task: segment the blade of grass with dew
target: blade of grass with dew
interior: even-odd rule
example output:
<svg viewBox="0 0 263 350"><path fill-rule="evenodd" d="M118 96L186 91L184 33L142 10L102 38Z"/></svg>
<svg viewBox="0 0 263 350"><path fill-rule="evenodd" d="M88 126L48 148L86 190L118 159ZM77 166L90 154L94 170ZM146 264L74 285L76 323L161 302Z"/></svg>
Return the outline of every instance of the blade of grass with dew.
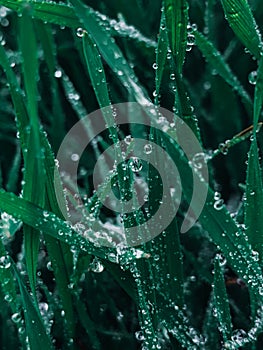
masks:
<svg viewBox="0 0 263 350"><path fill-rule="evenodd" d="M69 337L74 337L75 329L73 302L70 290L68 288L70 281L70 276L73 268L72 257L69 246L53 237L51 237L44 233L44 237L53 267L55 278L65 314L66 326L69 333ZM59 192L59 184L60 183L58 171L55 171L56 166L54 156L48 141L44 133L41 133L41 143L45 150L46 189L47 195L45 208L52 211L54 213L59 217L63 219L63 217L57 203L57 199L56 195L59 195L61 204L64 197L62 185ZM57 117L52 119L60 119L53 124L52 130L63 130L63 116L60 103L56 100L59 98L57 94L58 84L55 79L54 74L56 67L56 62L54 49L54 45L49 26L48 28L42 23L37 23L37 30L42 43L47 64L49 69L51 82L53 87L53 110L56 116ZM55 144L55 148L59 145L59 141L53 131L52 135L53 135L52 139ZM56 184L57 194L55 193L54 184L54 174L56 178ZM64 203L64 207L66 207L66 203Z"/></svg>
<svg viewBox="0 0 263 350"><path fill-rule="evenodd" d="M24 330L24 326L22 317L21 312L21 305L20 301L17 297L17 292L15 282L12 271L11 266L11 261L10 257L5 248L1 240L0 241L0 289L2 293L3 298L3 302L7 303L12 312L11 319L15 325L18 331L18 337L23 347L25 347L26 342L25 335L22 330ZM9 326L10 329L10 323Z"/></svg>
<svg viewBox="0 0 263 350"><path fill-rule="evenodd" d="M64 307L65 311L65 318L68 319L68 324L73 325L72 317L73 313L72 308L72 303L70 295L70 292L67 287L68 285L68 280L64 278L68 275L65 274L61 275L60 271L70 270L70 266L72 263L71 257L69 255L69 247L60 242L61 243L57 243L49 245L52 248L51 257L55 266L57 266L56 272L56 276L58 280L58 286ZM11 94L15 109L17 118L17 123L21 142L22 150L26 148L25 141L26 136L25 133L28 123L27 113L21 92L18 86L16 78L10 66L4 50L0 45L0 62L3 67L9 81ZM61 215L58 207L57 200L54 188L54 171L55 167L54 162L54 156L44 133L41 131L41 144L44 146L45 152L46 188L50 206L54 212ZM60 193L61 201L61 204L64 197L62 187ZM60 181L57 173L57 186ZM68 267L62 266L66 263ZM57 239L56 235L53 237Z"/></svg>
<svg viewBox="0 0 263 350"><path fill-rule="evenodd" d="M64 125L65 119L60 100L58 79L62 73L57 67L58 67L56 56L56 50L51 27L49 24L45 24L41 21L36 21L35 25L37 32L37 36L39 37L41 44L43 48L45 61L49 70L50 88L52 96L52 112L53 118L51 119L50 134L53 146L56 151L58 149L61 142L61 138L60 137L56 130L60 130L63 135L65 134L65 127Z"/></svg>
<svg viewBox="0 0 263 350"><path fill-rule="evenodd" d="M188 13L188 4L186 0L180 0L176 2L169 0L164 0L164 7L166 22L167 31L169 40L169 42L172 53L178 73L181 73L185 57L187 41L187 35Z"/></svg>
<svg viewBox="0 0 263 350"><path fill-rule="evenodd" d="M246 234L252 247L259 255L260 261L262 261L263 255L263 227L262 223L263 207L263 193L262 170L259 161L259 155L257 142L255 138L252 141L248 156L248 161L246 183L246 190L245 213L245 220Z"/></svg>
<svg viewBox="0 0 263 350"><path fill-rule="evenodd" d="M50 212L46 215L48 212L27 201L10 193L0 190L0 209L3 210L36 229L46 232L49 235L69 245L75 246L83 251L101 258L109 260L109 253L115 253L114 249L96 246L80 235L75 232L67 223L59 218L54 214ZM128 252L124 254L124 259L137 260L138 258L136 255L136 248L134 254ZM97 232L107 232L108 230L105 226L97 224L99 225L95 228ZM111 236L109 232L107 236Z"/></svg>
<svg viewBox="0 0 263 350"><path fill-rule="evenodd" d="M211 293L211 297L209 298L208 305L206 309L206 313L204 319L202 330L202 334L203 334L206 340L205 344L208 349L217 349L218 347L219 342L220 338L220 334L218 330L217 320L213 314L214 303L213 302L213 293Z"/></svg>
<svg viewBox="0 0 263 350"><path fill-rule="evenodd" d="M263 192L262 169L259 160L259 153L257 141L257 137L258 123L263 101L263 59L261 57L258 69L255 91L254 104L253 127L252 141L248 155L248 160L246 182L245 220L246 233L253 248L258 252L261 263L263 256L263 226L262 221L263 209Z"/></svg>
<svg viewBox="0 0 263 350"><path fill-rule="evenodd" d="M37 2L33 1L26 1L29 6L31 7L34 17L43 21L55 24L62 26L65 26L73 28L77 28L80 24L78 18L76 17L74 9L72 7L65 4L45 1L41 1ZM9 8L15 11L19 14L23 11L24 2L19 2L16 0L0 0L0 4Z"/></svg>
<svg viewBox="0 0 263 350"><path fill-rule="evenodd" d="M217 318L220 326L220 330L223 336L225 342L230 339L232 332L232 328L230 312L229 303L225 285L224 276L223 271L224 257L218 254L215 258L214 265L214 283L213 290L214 302L214 306L216 314L216 318Z"/></svg>
<svg viewBox="0 0 263 350"><path fill-rule="evenodd" d="M97 45L100 52L103 58L107 63L120 80L125 88L130 92L137 102L143 105L148 105L150 101L146 91L139 85L137 77L135 75L133 69L129 65L115 41L114 39L107 30L103 28L100 21L94 13L92 9L84 6L79 0L71 0L72 4L75 6L75 10L83 25L86 30L90 35Z"/></svg>
<svg viewBox="0 0 263 350"><path fill-rule="evenodd" d="M177 224L177 218L175 217L170 224L160 236L155 239L152 249L150 251L153 256L152 258L153 274L157 283L156 290L162 294L167 295L167 299L173 300L175 304L180 308L182 308L184 303L183 288L183 268L180 244L179 232ZM151 203L151 207L150 211L152 215L155 205L158 209L160 198L160 186L157 186L158 181L152 167L150 166L148 176L148 188L149 186L148 202ZM155 143L162 147L162 134L152 127L150 138ZM157 155L154 153L155 161L161 169L167 167L162 157L156 159ZM157 256L157 263L154 261ZM156 151L153 148L152 153ZM154 271L158 271L157 275Z"/></svg>
<svg viewBox="0 0 263 350"><path fill-rule="evenodd" d="M215 27L214 12L216 0L207 0L206 3L204 20L205 24L206 31L207 35L210 40L213 40L215 36L216 26Z"/></svg>
<svg viewBox="0 0 263 350"><path fill-rule="evenodd" d="M224 206L218 209L215 205L214 194L212 190L208 187L207 199L202 212L199 218L200 223L209 234L214 243L219 246L230 265L248 284L255 295L257 295L261 285L262 281L259 264L252 257L252 253L246 240L242 233ZM184 173L184 177L181 179L185 195L188 202L192 195L193 185L192 178L198 176L188 163L182 159L180 163L180 173ZM174 145L169 144L169 141L165 143L168 152L176 163L176 158L177 151ZM208 185L202 181L199 182L200 188L200 193L207 190L205 189ZM248 278L249 273L253 279ZM180 159L181 157L178 153L177 157ZM191 209L195 212L195 207Z"/></svg>
<svg viewBox="0 0 263 350"><path fill-rule="evenodd" d="M223 57L220 53L214 46L211 41L210 41L201 33L197 30L193 28L193 33L195 37L197 47L199 48L205 58L212 68L216 70L219 75L238 93L242 100L250 116L251 115L252 109L252 101L250 97L241 84L238 79L234 74L229 66L225 61Z"/></svg>
<svg viewBox="0 0 263 350"><path fill-rule="evenodd" d="M160 26L158 40L156 55L156 64L157 64L155 80L156 91L155 104L158 105L158 97L160 93L161 84L166 61L167 57L168 47L168 41L166 29L165 24L166 26L164 11L161 16Z"/></svg>
<svg viewBox="0 0 263 350"><path fill-rule="evenodd" d="M24 157L25 167L23 193L24 198L42 207L44 206L45 198L45 173L43 163L43 152L40 145L39 130L40 126L38 118L37 95L37 79L38 71L36 37L30 12L30 8L25 8L19 21L19 28L20 34L19 39L19 43L23 57L23 70L24 82L27 99L27 105L30 127ZM24 239L26 261L30 285L36 299L36 281L37 261L39 246L39 233L25 224L24 229ZM32 173L36 174L34 180L32 178Z"/></svg>
<svg viewBox="0 0 263 350"><path fill-rule="evenodd" d="M221 0L225 15L228 22L230 26L236 35L246 48L248 48L252 55L259 59L262 51L262 44L261 35L257 26L256 22L254 18L249 4L247 0Z"/></svg>
<svg viewBox="0 0 263 350"><path fill-rule="evenodd" d="M29 343L32 349L48 350L53 349L53 346L50 338L47 333L40 314L39 311L33 303L31 298L21 278L19 273L16 268L15 264L12 261L12 267L14 271L15 276L18 283L21 295L21 300L23 307L26 326L26 331L29 339Z"/></svg>

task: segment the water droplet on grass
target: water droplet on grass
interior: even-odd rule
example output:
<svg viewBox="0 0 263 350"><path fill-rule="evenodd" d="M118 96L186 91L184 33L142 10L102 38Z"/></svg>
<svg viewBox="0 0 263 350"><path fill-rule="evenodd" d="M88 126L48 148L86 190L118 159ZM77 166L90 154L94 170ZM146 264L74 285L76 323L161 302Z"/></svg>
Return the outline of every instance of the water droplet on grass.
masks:
<svg viewBox="0 0 263 350"><path fill-rule="evenodd" d="M257 71L254 71L250 72L248 76L248 80L250 84L255 85L257 80Z"/></svg>
<svg viewBox="0 0 263 350"><path fill-rule="evenodd" d="M21 314L19 313L14 313L11 317L12 321L15 323L19 323L20 322L22 318L21 319Z"/></svg>
<svg viewBox="0 0 263 350"><path fill-rule="evenodd" d="M144 150L145 154L151 154L152 150L152 145L151 144L147 144L144 146Z"/></svg>
<svg viewBox="0 0 263 350"><path fill-rule="evenodd" d="M96 273L100 273L103 272L104 268L104 267L100 260L96 257L95 257L90 265L90 270Z"/></svg>
<svg viewBox="0 0 263 350"><path fill-rule="evenodd" d="M136 173L142 170L143 165L142 164L141 160L139 158L135 157L131 157L129 161L129 166L132 171L132 172Z"/></svg>
<svg viewBox="0 0 263 350"><path fill-rule="evenodd" d="M56 70L54 74L54 77L57 78L61 78L62 76L62 71L60 70Z"/></svg>
<svg viewBox="0 0 263 350"><path fill-rule="evenodd" d="M11 265L11 264L10 260L8 256L3 256L1 257L0 258L0 268L4 269L8 269Z"/></svg>
<svg viewBox="0 0 263 350"><path fill-rule="evenodd" d="M83 37L86 32L83 28L79 27L78 29L77 27L76 34L77 36L81 38Z"/></svg>

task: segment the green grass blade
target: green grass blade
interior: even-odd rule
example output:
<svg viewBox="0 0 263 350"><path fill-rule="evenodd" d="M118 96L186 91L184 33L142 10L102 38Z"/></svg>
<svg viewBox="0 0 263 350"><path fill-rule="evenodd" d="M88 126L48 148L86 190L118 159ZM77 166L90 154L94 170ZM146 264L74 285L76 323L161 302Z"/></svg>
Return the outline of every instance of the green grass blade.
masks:
<svg viewBox="0 0 263 350"><path fill-rule="evenodd" d="M90 36L88 34L84 34L83 41L83 46L84 54L88 69L92 84L98 101L101 108L106 107L111 105L108 89L106 82L106 78L103 65L101 59L100 55L98 51L97 46Z"/></svg>
<svg viewBox="0 0 263 350"><path fill-rule="evenodd" d="M24 151L25 170L24 177L25 184L23 188L23 194L24 198L40 206L44 206L45 192L45 174L43 164L43 155L42 148L40 147L38 111L37 102L37 80L38 70L36 41L32 18L28 8L25 9L20 20L20 33L19 42L23 58L23 70L25 90L27 98L27 106L30 125L30 129L27 141L27 147ZM24 230L24 237L26 261L31 289L35 294L36 279L37 261L39 245L39 237L38 232L34 232L34 229L25 225ZM35 177L33 181L31 174L35 172Z"/></svg>
<svg viewBox="0 0 263 350"><path fill-rule="evenodd" d="M46 330L38 310L33 303L20 276L20 275L13 263L13 267L16 278L17 279L21 295L21 301L23 306L26 325L26 329L29 340L30 347L33 349L48 350L53 349L53 346L49 336L47 335Z"/></svg>
<svg viewBox="0 0 263 350"><path fill-rule="evenodd" d="M258 28L254 18L249 4L247 0L221 0L227 21L234 32L246 48L250 51L252 55L259 59L262 51L262 44L261 35Z"/></svg>
<svg viewBox="0 0 263 350"><path fill-rule="evenodd" d="M188 13L188 4L186 0L180 0L176 2L171 0L164 0L164 9L165 13L168 36L171 50L175 61L176 67L179 73L181 73L185 57L187 41L187 35Z"/></svg>
<svg viewBox="0 0 263 350"><path fill-rule="evenodd" d="M253 249L258 253L262 262L263 254L263 227L262 223L263 207L263 193L262 170L259 161L259 155L257 143L256 139L254 138L251 144L248 156L247 176L246 181L246 191L245 214L245 221L246 233L251 244Z"/></svg>
<svg viewBox="0 0 263 350"><path fill-rule="evenodd" d="M65 26L75 28L79 27L79 21L75 14L74 9L67 5L60 3L59 4L54 2L41 1L37 2L33 1L27 1L28 6L30 7L35 18L51 23L56 24L61 26ZM15 0L1 0L0 3L1 4L19 13L23 12L24 2L19 2Z"/></svg>
<svg viewBox="0 0 263 350"><path fill-rule="evenodd" d="M233 72L220 53L214 46L211 41L210 41L201 33L197 30L193 28L193 33L195 36L196 44L209 64L210 64L212 69L215 69L220 76L238 93L247 108L248 112L251 113L252 109L252 101L250 97Z"/></svg>
<svg viewBox="0 0 263 350"><path fill-rule="evenodd" d="M254 130L254 136L255 136L258 126L259 116L260 118L260 113L262 108L263 98L263 56L261 56L257 72L257 76L256 83L254 101L254 108L253 121L254 127L253 132Z"/></svg>
<svg viewBox="0 0 263 350"><path fill-rule="evenodd" d="M65 128L64 124L65 122L65 118L60 99L58 78L62 72L57 68L58 66L56 55L56 49L54 41L52 34L52 27L48 24L41 21L36 21L35 25L39 39L43 48L45 61L49 70L50 88L52 96L52 108L51 110L52 114L50 130L51 141L54 148L56 150L58 149L61 142L61 139L58 134L57 130L60 130L62 134L65 134Z"/></svg>
<svg viewBox="0 0 263 350"><path fill-rule="evenodd" d="M165 17L164 13L162 13L159 32L157 48L156 55L156 62L157 66L155 79L156 93L155 104L159 105L158 104L158 97L160 93L160 91L162 80L164 70L167 57L168 47L169 47L167 33L165 29Z"/></svg>
<svg viewBox="0 0 263 350"><path fill-rule="evenodd" d="M214 266L214 305L216 312L216 317L220 325L220 329L223 336L225 343L230 337L232 332L232 328L230 312L229 304L227 295L226 290L222 265L224 262L224 258L218 254L215 259Z"/></svg>
<svg viewBox="0 0 263 350"><path fill-rule="evenodd" d="M145 104L149 104L150 101L146 91L139 85L137 77L135 75L133 69L129 65L127 61L116 43L114 39L106 29L102 25L101 20L96 16L91 8L86 7L78 0L73 0L70 2L75 6L75 10L82 24L85 29L90 35L97 45L100 52L103 58L116 75L119 78L123 85L130 93L135 99L138 103Z"/></svg>

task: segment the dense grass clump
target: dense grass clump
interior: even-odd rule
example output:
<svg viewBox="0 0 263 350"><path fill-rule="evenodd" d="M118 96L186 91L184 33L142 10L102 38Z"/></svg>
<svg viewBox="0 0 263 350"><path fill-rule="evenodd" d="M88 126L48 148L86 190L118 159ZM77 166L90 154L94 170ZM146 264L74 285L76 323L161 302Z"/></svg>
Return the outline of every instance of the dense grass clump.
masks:
<svg viewBox="0 0 263 350"><path fill-rule="evenodd" d="M262 159L263 46L261 36L263 8L260 0L188 0L80 1L0 0L1 43L0 48L0 147L0 234L0 348L41 350L58 349L145 349L262 349L263 345L263 204ZM80 120L84 128L71 139L67 133L72 131ZM79 165L75 175L66 171L68 164ZM176 165L178 177L172 175L172 163ZM125 114L125 122L118 122L118 114ZM166 226L161 226L165 214L169 219ZM111 191L113 195L106 206L106 200ZM170 111L165 118L161 108ZM107 159L101 156L111 148ZM97 188L94 183L99 177L101 182ZM154 226L146 225L155 217ZM92 112L102 110L93 119ZM188 136L196 140L193 147ZM134 194L134 187L138 189L138 199ZM158 210L162 205L165 209L160 215ZM61 148L65 154L65 159L60 157ZM132 209L125 210L129 201Z"/></svg>

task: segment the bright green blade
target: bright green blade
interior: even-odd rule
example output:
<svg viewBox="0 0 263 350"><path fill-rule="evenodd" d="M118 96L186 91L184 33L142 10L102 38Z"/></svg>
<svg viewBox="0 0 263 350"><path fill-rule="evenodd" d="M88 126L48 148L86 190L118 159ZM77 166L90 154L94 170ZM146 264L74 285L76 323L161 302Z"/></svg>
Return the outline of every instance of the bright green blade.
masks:
<svg viewBox="0 0 263 350"><path fill-rule="evenodd" d="M67 5L60 3L60 4L53 2L41 1L37 2L33 1L26 1L28 7L30 7L35 18L41 19L41 20L62 26L66 26L76 28L79 26L79 21L75 14L74 9ZM9 1L2 0L0 3L1 4L19 13L23 12L24 2L22 1L20 2L16 0L7 0Z"/></svg>
<svg viewBox="0 0 263 350"><path fill-rule="evenodd" d="M44 205L45 193L45 170L43 164L43 152L40 143L39 130L40 126L38 118L37 93L37 78L38 72L37 49L34 26L31 16L30 9L25 8L19 21L20 27L19 43L23 57L23 70L25 90L27 99L27 107L29 119L29 131L27 135L27 144L24 150L24 159L25 165L23 195L25 199L42 207ZM24 237L26 261L31 289L35 295L37 263L39 244L39 237L38 232L26 225L24 228ZM33 180L32 176L33 172L35 176Z"/></svg>
<svg viewBox="0 0 263 350"><path fill-rule="evenodd" d="M169 40L171 50L174 58L177 71L181 73L185 57L186 48L187 42L187 35L188 13L188 4L186 0L180 0L176 2L172 0L164 0L164 7L166 22L167 29Z"/></svg>
<svg viewBox="0 0 263 350"><path fill-rule="evenodd" d="M258 28L254 18L249 4L247 0L221 0L227 21L236 35L247 49L251 52L252 55L259 59L262 51L262 44L261 35Z"/></svg>

